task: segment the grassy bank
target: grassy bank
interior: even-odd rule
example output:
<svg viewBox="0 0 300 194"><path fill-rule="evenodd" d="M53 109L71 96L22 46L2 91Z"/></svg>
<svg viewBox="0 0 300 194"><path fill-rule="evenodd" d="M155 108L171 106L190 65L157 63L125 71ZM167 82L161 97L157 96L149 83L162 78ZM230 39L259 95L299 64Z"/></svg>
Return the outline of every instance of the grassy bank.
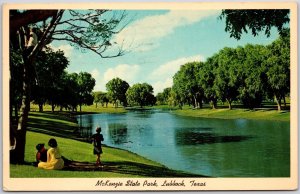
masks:
<svg viewBox="0 0 300 194"><path fill-rule="evenodd" d="M85 178L98 177L105 177L109 178L114 177L196 177L202 177L199 175L195 175L169 169L166 167L158 163L125 150L103 146L103 150L102 161L104 165L104 168L94 168L95 158L93 154L93 148L92 144L75 140L78 137L72 132L76 131L77 125L71 117L68 117L68 114L60 113L59 114L31 112L29 118L29 132L27 132L26 140L25 161L29 163L26 165L10 165L10 176L14 178L31 178L52 177L56 178L65 177L81 177ZM35 155L36 151L35 146L39 143L47 143L50 138L56 138L63 156L73 161L77 161L75 166L61 170L45 170L32 166L30 163L35 161Z"/></svg>
<svg viewBox="0 0 300 194"><path fill-rule="evenodd" d="M172 113L183 116L198 117L210 118L231 119L258 119L262 120L283 121L290 121L290 112L288 111L280 111L268 109L260 110L238 109L234 109L230 110L225 108L219 109L193 109L186 107L185 106L182 110L176 109L178 110L173 110Z"/></svg>
<svg viewBox="0 0 300 194"><path fill-rule="evenodd" d="M108 104L108 107L103 107L99 104L98 103L97 108L95 104L93 105L88 106L84 105L82 107L82 112L83 114L92 113L123 113L127 112L126 109L125 109L122 107L115 108L112 104ZM31 110L32 112L36 112L39 111L38 105L32 104L31 105ZM43 110L46 112L51 112L52 110L50 105L45 105L44 107L43 105ZM55 108L55 112L59 112L61 108L57 107ZM78 106L77 114L80 114L80 111Z"/></svg>
<svg viewBox="0 0 300 194"><path fill-rule="evenodd" d="M263 120L286 121L290 121L290 110L276 111L276 105L264 105L264 108L260 109L252 110L241 108L236 108L229 110L225 105L221 106L217 109L212 109L208 106L201 109L193 109L188 106L184 106L182 110L178 109L178 107L171 107L167 105L159 105L157 106L145 107L142 109L157 109L169 111L172 111L172 113L183 116L198 117L208 118L231 119L258 119ZM87 106L82 106L82 113L78 112L74 114L102 113L125 113L131 110L143 110L139 107L134 107L124 108L122 107L116 108L110 103L107 108L99 105L96 107L95 105ZM38 109L38 105L31 105L31 110L37 113ZM48 105L44 106L44 110L50 112L52 108ZM55 109L56 113L60 109Z"/></svg>

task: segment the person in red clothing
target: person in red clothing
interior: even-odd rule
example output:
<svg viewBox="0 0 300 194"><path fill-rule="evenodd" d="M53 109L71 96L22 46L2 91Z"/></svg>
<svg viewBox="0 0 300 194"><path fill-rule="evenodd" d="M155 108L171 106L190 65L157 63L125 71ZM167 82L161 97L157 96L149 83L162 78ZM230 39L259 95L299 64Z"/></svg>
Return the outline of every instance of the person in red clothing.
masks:
<svg viewBox="0 0 300 194"><path fill-rule="evenodd" d="M47 149L45 149L44 144L37 144L36 147L37 151L36 156L36 165L40 162L46 162L47 160Z"/></svg>
<svg viewBox="0 0 300 194"><path fill-rule="evenodd" d="M96 129L96 133L91 136L92 142L94 146L93 152L95 156L96 155L97 155L96 164L97 166L101 166L102 164L100 159L100 155L103 153L102 148L101 141L104 141L103 135L99 132L101 132L101 127L97 127Z"/></svg>

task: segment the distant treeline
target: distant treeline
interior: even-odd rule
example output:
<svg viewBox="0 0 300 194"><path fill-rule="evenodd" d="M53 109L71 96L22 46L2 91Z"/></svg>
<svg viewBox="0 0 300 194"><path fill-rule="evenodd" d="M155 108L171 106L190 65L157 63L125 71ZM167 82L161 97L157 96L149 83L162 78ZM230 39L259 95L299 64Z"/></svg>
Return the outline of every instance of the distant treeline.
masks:
<svg viewBox="0 0 300 194"><path fill-rule="evenodd" d="M94 101L97 107L98 102L104 106L111 102L117 107L120 103L123 107L138 105L141 107L148 105L161 104L168 104L171 106L179 106L180 108L185 104L191 105L195 108L202 108L204 103L209 103L212 108L217 108L217 102L227 102L230 110L232 107L232 103L237 101L247 108L252 109L256 107L260 107L264 100L275 100L280 111L282 106L282 100L285 104L285 97L289 95L290 91L290 47L289 32L285 31L280 37L269 45L265 46L248 44L243 47L231 48L225 47L204 62L190 62L182 65L179 71L173 77L173 86L170 88L165 88L163 92L158 93L156 97L153 96L153 87L147 83L139 84L134 84L131 88L127 82L118 78L114 78L106 84L107 93L99 92L94 92Z"/></svg>
<svg viewBox="0 0 300 194"><path fill-rule="evenodd" d="M225 47L217 53L210 57L204 62L190 62L182 65L180 69L173 77L173 86L165 89L155 97L153 94L153 87L147 83L138 83L131 86L125 81L119 78L114 78L106 84L107 93L101 92L92 92L95 85L95 79L88 73L84 72L68 74L65 70L69 62L62 51L54 51L49 48L41 52L37 57L35 68L35 75L30 78L32 84L31 101L39 105L39 110L43 112L43 106L47 103L51 105L53 112L55 107L63 108L74 111L83 105L100 104L105 107L109 103L113 103L117 108L120 104L125 107L130 106L145 106L159 104L167 104L181 107L186 104L193 106L195 108L202 108L204 103L209 103L212 108L217 108L217 102L227 102L231 110L233 101L237 101L247 108L252 109L256 107L260 107L263 101L268 100L275 100L277 102L278 110L281 110L282 102L285 103L285 97L290 95L290 46L289 31L285 31L277 40L266 46L249 44L243 47L231 48ZM22 83L23 79L21 68L22 58L21 54L15 51L11 51L10 60L11 79L10 86L10 105L11 115L13 115L12 111L15 110L14 115L18 115L17 111L20 107L22 94Z"/></svg>
<svg viewBox="0 0 300 194"><path fill-rule="evenodd" d="M181 107L185 104L191 105L195 108L202 108L203 103L210 103L212 108L216 108L218 101L227 102L231 110L233 101L238 101L246 108L252 109L256 107L260 107L264 100L276 100L278 108L281 111L282 99L285 104L285 97L290 94L290 46L289 31L285 31L280 37L269 45L265 46L261 45L253 45L249 44L243 47L231 48L224 48L204 62L192 62L182 65L180 69L173 77L173 84L172 88L167 88L156 96L158 104L167 104Z"/></svg>

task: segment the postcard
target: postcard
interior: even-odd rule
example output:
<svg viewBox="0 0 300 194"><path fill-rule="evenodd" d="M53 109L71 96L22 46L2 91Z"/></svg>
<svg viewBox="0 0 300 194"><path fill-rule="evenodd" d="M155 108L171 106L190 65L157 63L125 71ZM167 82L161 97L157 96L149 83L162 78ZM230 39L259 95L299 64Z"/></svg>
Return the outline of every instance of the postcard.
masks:
<svg viewBox="0 0 300 194"><path fill-rule="evenodd" d="M218 190L298 190L298 138L297 19L297 4L285 2L252 3L248 2L238 3L201 2L179 3L101 3L47 4L8 3L3 5L3 71L2 75L3 87L3 191L189 191Z"/></svg>

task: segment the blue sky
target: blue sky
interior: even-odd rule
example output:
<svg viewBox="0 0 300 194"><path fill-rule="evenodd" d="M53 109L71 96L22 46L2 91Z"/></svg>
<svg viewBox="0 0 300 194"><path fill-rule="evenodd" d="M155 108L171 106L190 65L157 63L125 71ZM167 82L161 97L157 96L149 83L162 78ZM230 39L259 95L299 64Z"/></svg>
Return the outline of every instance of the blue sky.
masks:
<svg viewBox="0 0 300 194"><path fill-rule="evenodd" d="M123 47L129 52L123 56L115 58L102 59L93 52L89 51L83 53L69 45L69 43L61 41L53 41L52 47L63 50L71 63L67 70L69 73L82 71L91 73L96 80L95 91L106 91L105 84L114 77L118 77L126 81L131 85L146 82L152 85L154 89L154 94L161 92L164 88L172 86L172 76L179 70L180 66L187 62L196 61L204 61L224 47L233 47L242 46L246 44L269 44L278 37L278 33L273 29L270 37L266 37L263 33L258 36L254 37L250 34L243 34L241 40L238 41L229 37L229 33L225 33L225 21L218 19L221 10L200 10L196 11L186 10L181 10L177 11L171 10L140 10L132 11L127 11L128 17L133 20L118 34L113 39L114 42L123 43Z"/></svg>

